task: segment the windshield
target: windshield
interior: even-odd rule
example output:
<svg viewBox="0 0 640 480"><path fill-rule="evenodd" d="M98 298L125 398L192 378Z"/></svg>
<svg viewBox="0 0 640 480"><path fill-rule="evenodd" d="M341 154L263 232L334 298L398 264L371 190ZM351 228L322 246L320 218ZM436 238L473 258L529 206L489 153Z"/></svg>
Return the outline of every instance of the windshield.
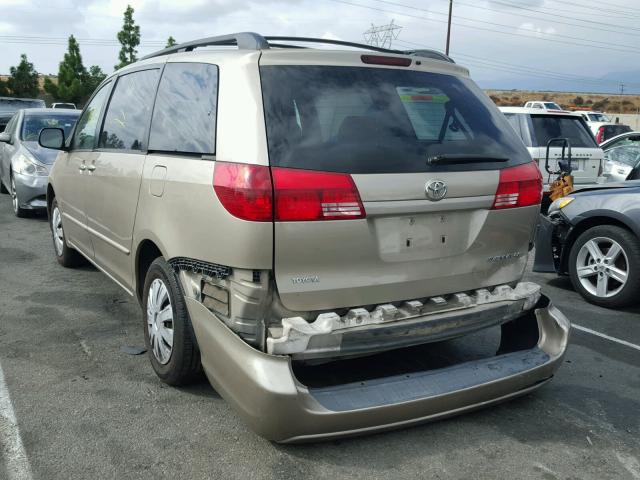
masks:
<svg viewBox="0 0 640 480"><path fill-rule="evenodd" d="M561 110L561 108L558 104L551 102L548 102L544 103L546 109L554 109Z"/></svg>
<svg viewBox="0 0 640 480"><path fill-rule="evenodd" d="M454 76L406 70L352 67L304 66L262 66L261 72L270 161L275 166L354 173L392 173L428 171L437 168L427 163L427 159L438 156L461 155L510 159L499 164L482 162L479 157L475 164L437 166L438 169L466 170L497 168L531 161L527 151L505 118L471 80Z"/></svg>
<svg viewBox="0 0 640 480"><path fill-rule="evenodd" d="M624 146L616 147L606 151L604 159L633 167L636 167L640 161L640 146L634 145L626 145Z"/></svg>
<svg viewBox="0 0 640 480"><path fill-rule="evenodd" d="M26 114L24 119L22 129L21 139L24 141L37 141L41 130L44 128L63 128L65 135L67 139L79 115L64 114L34 115Z"/></svg>
<svg viewBox="0 0 640 480"><path fill-rule="evenodd" d="M14 112L21 109L34 108L45 108L45 103L41 100L28 100L8 98L0 98L0 112Z"/></svg>
<svg viewBox="0 0 640 480"><path fill-rule="evenodd" d="M568 138L572 148L596 148L597 144L591 134L586 128L578 117L567 117L555 115L532 115L532 119L534 134L534 146L542 147L546 147L549 140L556 138Z"/></svg>

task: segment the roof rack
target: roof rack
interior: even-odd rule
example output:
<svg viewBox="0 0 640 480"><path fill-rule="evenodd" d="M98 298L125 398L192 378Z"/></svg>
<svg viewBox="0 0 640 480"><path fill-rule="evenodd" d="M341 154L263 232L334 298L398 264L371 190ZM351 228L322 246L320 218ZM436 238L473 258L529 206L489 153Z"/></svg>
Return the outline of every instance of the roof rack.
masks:
<svg viewBox="0 0 640 480"><path fill-rule="evenodd" d="M336 40L307 37L283 36L264 36L250 31L205 38L183 43L152 53L141 58L143 60L169 54L193 50L200 47L213 46L236 46L240 49L261 50L272 48L307 48L302 46L270 42L295 42L337 45L384 53L410 55L446 61L456 63L448 56L435 50L399 50L389 49L358 43Z"/></svg>

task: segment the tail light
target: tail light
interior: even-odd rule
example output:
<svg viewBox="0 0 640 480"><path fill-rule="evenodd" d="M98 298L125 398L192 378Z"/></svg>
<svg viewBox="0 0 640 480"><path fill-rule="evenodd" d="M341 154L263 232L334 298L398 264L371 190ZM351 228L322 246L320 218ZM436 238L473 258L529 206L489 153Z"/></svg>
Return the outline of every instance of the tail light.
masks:
<svg viewBox="0 0 640 480"><path fill-rule="evenodd" d="M365 217L365 212L357 189L351 176L347 174L280 168L272 168L275 199L275 207L274 220L279 221L304 221L358 219Z"/></svg>
<svg viewBox="0 0 640 480"><path fill-rule="evenodd" d="M605 127L604 126L600 126L598 130L596 136L596 142L599 144L603 142L604 140Z"/></svg>
<svg viewBox="0 0 640 480"><path fill-rule="evenodd" d="M371 64L393 66L398 66L407 67L411 65L412 59L408 58L396 57L383 56L375 55L362 55L361 58L362 62L366 64Z"/></svg>
<svg viewBox="0 0 640 480"><path fill-rule="evenodd" d="M273 220L273 199L271 178L269 168L265 166L234 163L216 162L214 172L213 187L221 203L229 213L243 220L265 222Z"/></svg>
<svg viewBox="0 0 640 480"><path fill-rule="evenodd" d="M213 187L221 203L229 213L241 219L251 221L307 221L357 219L365 218L366 214L354 182L349 174L301 170L275 167L271 169L265 166L220 162L216 162L214 173Z"/></svg>
<svg viewBox="0 0 640 480"><path fill-rule="evenodd" d="M531 162L525 164L500 170L500 178L492 209L503 209L539 205L542 199L542 176L536 162Z"/></svg>

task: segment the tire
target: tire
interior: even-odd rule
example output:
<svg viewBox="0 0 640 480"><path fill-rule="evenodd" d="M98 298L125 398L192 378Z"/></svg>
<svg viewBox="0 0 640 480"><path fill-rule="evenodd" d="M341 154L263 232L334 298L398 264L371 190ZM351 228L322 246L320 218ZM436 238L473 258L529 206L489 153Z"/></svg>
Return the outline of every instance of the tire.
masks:
<svg viewBox="0 0 640 480"><path fill-rule="evenodd" d="M607 308L620 308L638 304L640 291L640 242L637 237L627 230L617 226L603 225L590 228L579 236L571 248L569 259L569 273L574 288L589 302Z"/></svg>
<svg viewBox="0 0 640 480"><path fill-rule="evenodd" d="M178 279L169 264L160 256L152 262L146 274L143 295L143 310L145 343L152 366L158 377L167 384L176 386L188 384L199 378L201 373L200 354L194 336L193 330L182 292L178 284ZM167 342L169 329L171 333L171 345Z"/></svg>
<svg viewBox="0 0 640 480"><path fill-rule="evenodd" d="M13 175L11 173L10 178L10 192L12 200L12 205L15 216L19 218L25 218L29 216L30 212L29 210L21 208L18 196L15 187L15 183Z"/></svg>
<svg viewBox="0 0 640 480"><path fill-rule="evenodd" d="M7 189L1 179L0 180L0 194L9 194L9 190Z"/></svg>
<svg viewBox="0 0 640 480"><path fill-rule="evenodd" d="M56 199L54 198L51 205L51 213L49 219L49 223L51 231L55 255L59 264L67 268L72 268L84 264L85 261L81 254L74 249L68 246L64 234L62 223L62 216Z"/></svg>

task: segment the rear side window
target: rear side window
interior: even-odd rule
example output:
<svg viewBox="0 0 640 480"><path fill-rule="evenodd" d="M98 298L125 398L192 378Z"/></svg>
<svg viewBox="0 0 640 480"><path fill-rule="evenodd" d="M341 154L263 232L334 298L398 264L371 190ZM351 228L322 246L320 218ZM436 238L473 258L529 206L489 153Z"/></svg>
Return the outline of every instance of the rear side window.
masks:
<svg viewBox="0 0 640 480"><path fill-rule="evenodd" d="M568 138L572 147L581 148L596 148L597 144L591 134L578 117L566 117L555 115L532 115L532 121L536 146L542 147L546 147L549 140L556 138Z"/></svg>
<svg viewBox="0 0 640 480"><path fill-rule="evenodd" d="M149 150L158 151L204 154L215 154L215 139L218 79L218 67L214 65L194 63L167 63L159 87L153 115L149 144Z"/></svg>
<svg viewBox="0 0 640 480"><path fill-rule="evenodd" d="M150 120L159 71L156 69L136 72L124 75L119 78L107 109L99 143L99 148L129 150L143 150L147 129Z"/></svg>
<svg viewBox="0 0 640 480"><path fill-rule="evenodd" d="M426 171L492 169L529 162L530 157L522 142L499 111L471 80L455 76L407 70L353 67L305 66L261 66L261 73L270 162L273 166L352 173L405 173ZM461 155L500 158L509 161L487 163L482 161L453 165L428 165L427 159L443 155Z"/></svg>

